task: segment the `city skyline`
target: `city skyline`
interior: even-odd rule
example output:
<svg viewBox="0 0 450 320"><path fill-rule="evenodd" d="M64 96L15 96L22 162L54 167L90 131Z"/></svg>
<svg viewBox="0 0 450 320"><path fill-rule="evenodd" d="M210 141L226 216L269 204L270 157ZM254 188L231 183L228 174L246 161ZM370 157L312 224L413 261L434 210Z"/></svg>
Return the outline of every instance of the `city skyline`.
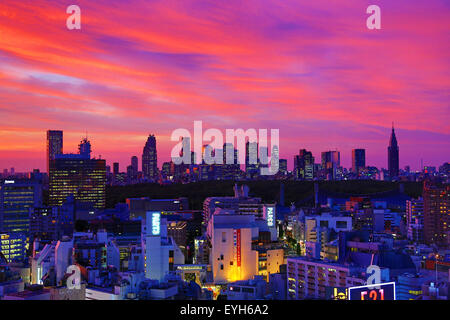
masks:
<svg viewBox="0 0 450 320"><path fill-rule="evenodd" d="M389 160L386 161L384 165L378 166L370 163L370 159L367 161L366 153L367 149L363 147L359 148L352 148L349 156L337 148L333 149L322 150L316 154L312 152L314 158L316 159L314 163L319 164L321 163L321 157L325 153L333 152L337 151L339 154L339 165L350 170L353 168L353 154L354 150L363 150L364 154L364 162L366 167L373 166L379 169L385 169L389 170ZM129 155L123 156L122 161L115 159L108 159L97 152L95 152L95 141L94 143L93 157L96 158L106 160L107 165L112 168L118 165L119 172L127 172L128 167L132 164L132 158L136 158L140 160L140 165L138 165L138 171L144 171L142 167L142 154L136 153L130 153ZM411 170L421 171L420 165L437 167L449 161L446 161L433 165L427 163L423 163L423 159L420 159L421 163L416 170L413 165L407 164L402 166L400 161L400 170L403 170L405 166L409 166ZM162 168L163 163L171 161L170 154L160 154L157 158L157 164L158 170ZM158 136L152 133L147 136L147 142L143 143L144 150L148 149L149 139L153 139L154 148L159 149L158 140ZM286 159L288 164L288 170L294 170L295 161L290 158L298 157L298 151L297 154L288 155L287 157L280 156L280 159ZM14 169L15 172L30 172L34 169L39 169L42 171L46 171L39 167L26 168L25 170L18 170L18 167L12 166L10 167L4 167L3 170L9 170ZM63 134L64 130L47 130L47 140L49 136L49 132L57 132ZM45 156L48 163L48 140L46 143L46 152ZM79 153L74 149L63 153L69 154ZM87 140L87 137L80 137L82 143ZM392 126L392 130L389 145L391 142L392 136L394 128ZM80 140L78 140L77 147L79 147ZM387 153L386 155L389 157L389 147ZM173 143L172 147L177 143L175 142L170 142ZM400 155L401 160L401 152L397 151ZM304 149L300 149L301 153Z"/></svg>
<svg viewBox="0 0 450 320"><path fill-rule="evenodd" d="M64 130L66 152L75 152L82 132L88 131L94 144L94 154L112 162L120 162L122 172L131 155L140 155L146 136L153 131L158 136L159 166L170 158L170 133L177 128L191 128L194 120L202 120L208 128L280 128L280 158L288 159L288 167L292 168L293 156L300 149L311 150L316 157L323 151L339 149L344 167L351 167L351 149L366 148L367 165L386 167L386 148L390 126L394 120L400 147L400 169L409 164L413 170L420 169L421 159L424 165L438 166L450 159L448 80L447 38L448 2L414 0L414 6L383 0L378 1L383 10L382 30L369 31L365 26L367 4L355 0L330 6L328 2L300 3L293 1L255 3L248 5L233 1L225 3L188 1L170 3L131 1L110 6L104 1L78 1L82 11L82 30L69 31L65 28L66 6L52 1L42 1L39 6L24 2L3 1L1 6L0 73L1 84L0 132L0 168L16 167L16 171L45 170L45 143L41 137L48 128Z"/></svg>
<svg viewBox="0 0 450 320"><path fill-rule="evenodd" d="M0 6L0 303L7 307L9 301L134 301L129 311L142 303L151 317L234 319L245 317L291 319L307 301L409 301L413 303L450 301L450 62L450 0L331 0L225 0L79 0L69 3L58 0L2 0ZM43 308L30 308L36 317ZM351 308L346 314L364 315ZM291 312L284 318L279 310ZM14 302L12 311L21 311Z"/></svg>

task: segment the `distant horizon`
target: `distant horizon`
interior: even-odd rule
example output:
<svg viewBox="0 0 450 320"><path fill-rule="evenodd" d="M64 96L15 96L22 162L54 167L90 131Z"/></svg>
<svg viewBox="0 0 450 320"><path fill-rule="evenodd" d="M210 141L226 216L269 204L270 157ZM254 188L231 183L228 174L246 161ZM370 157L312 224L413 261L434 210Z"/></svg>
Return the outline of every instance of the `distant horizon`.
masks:
<svg viewBox="0 0 450 320"><path fill-rule="evenodd" d="M394 122L400 149L400 169L408 165L418 171L422 164L437 167L450 160L449 52L448 27L450 3L440 0L376 1L381 10L381 30L369 30L366 25L368 1L354 0L330 4L327 0L305 1L204 1L78 0L77 4L81 9L81 30L69 30L66 25L67 4L48 0L36 2L4 0L0 5L0 168L15 167L17 171L46 168L45 131L51 127L65 132L64 152L75 152L79 141L87 132L92 142L93 154L106 159L108 163L119 162L123 172L134 154L140 158L148 134L155 133L158 141L158 167L170 160L171 132L179 128L192 129L194 120L202 120L206 128L280 129L280 158L288 159L288 168L292 169L294 156L300 148L312 151L318 163L321 151L338 149L341 153L341 165L351 167L351 149L366 148L366 165L386 168L391 123Z"/></svg>
<svg viewBox="0 0 450 320"><path fill-rule="evenodd" d="M287 159L289 172L293 170L293 159L300 149L305 149L312 152L315 159L315 163L321 163L321 153L327 151L340 151L341 166L350 170L352 162L351 153L352 149L366 149L366 166L374 166L380 169L387 169L387 147L388 143L386 143L386 159L385 164L380 165L372 164L368 155L372 154L366 147L360 146L352 148L345 154L338 148L329 148L316 152L306 146L298 148L296 153L287 156L283 156L283 150L280 150L280 159ZM106 160L107 165L111 166L115 162L119 162L119 166L120 172L126 172L126 167L131 164L131 156L137 156L139 160L138 163L139 171L141 171L142 159L142 149L145 144L147 137L143 138L142 146L139 152L131 153L127 156L128 152L117 153L109 151L104 153L96 151L96 144L94 139L87 133L87 137L91 143L92 147L92 152L91 157L100 158ZM38 169L42 172L46 172L46 130L43 135L44 145L42 155L34 158L35 163L39 163L39 166L27 167L25 165L19 166L8 166L0 167L1 170L8 169L8 172L13 167L16 173L21 173L30 172L34 169ZM160 170L163 163L170 161L170 152L177 142L167 141L162 149L168 151L162 155L158 139L158 133L152 132L155 136L157 145L158 167ZM86 133L80 136L78 142L74 143L74 133L70 133L70 147L66 137L66 132L62 129L64 138L63 151L65 154L72 153L78 153L78 145L81 140L86 137ZM402 159L402 149L399 141L400 157L400 169L403 170L405 166L409 165L412 171L421 171L420 165L421 159L418 159L419 165L415 166ZM440 163L431 164L423 160L423 167L429 166L437 168L450 160L445 160ZM117 155L123 155L113 159L105 157L104 154ZM396 134L398 139L398 129L395 128ZM281 136L280 141L281 146L283 141ZM51 130L61 130L59 129L48 129ZM4 158L1 162L5 162ZM95 137L95 133L92 135ZM38 150L36 153L40 153ZM24 161L30 161L29 159Z"/></svg>

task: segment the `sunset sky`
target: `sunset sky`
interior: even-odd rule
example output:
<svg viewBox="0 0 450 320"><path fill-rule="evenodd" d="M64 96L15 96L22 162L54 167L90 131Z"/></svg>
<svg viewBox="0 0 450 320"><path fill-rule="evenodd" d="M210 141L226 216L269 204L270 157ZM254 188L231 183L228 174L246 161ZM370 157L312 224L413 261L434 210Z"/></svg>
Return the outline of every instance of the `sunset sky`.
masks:
<svg viewBox="0 0 450 320"><path fill-rule="evenodd" d="M179 127L193 131L193 120L202 120L205 128L280 129L280 156L287 159L291 169L293 156L302 148L311 150L319 163L321 151L339 149L343 166L351 166L351 148L366 148L367 165L387 167L387 149L393 120L400 149L400 167L408 165L418 170L422 158L424 165L438 166L450 159L450 0L213 0L209 1L197 0L91 0L85 1L1 0L0 8L0 169L14 167L18 171L28 171L34 168L45 170L45 138L47 129L64 130L64 152L75 152L79 141L87 132L95 155L107 159L108 165L119 160L121 171L125 170L133 155L140 156L148 134L155 133L157 140L159 165L168 160L175 143L170 141L171 132ZM82 30L68 30L66 8L72 4L81 6ZM371 3L381 6L381 30L368 30L366 9Z"/></svg>

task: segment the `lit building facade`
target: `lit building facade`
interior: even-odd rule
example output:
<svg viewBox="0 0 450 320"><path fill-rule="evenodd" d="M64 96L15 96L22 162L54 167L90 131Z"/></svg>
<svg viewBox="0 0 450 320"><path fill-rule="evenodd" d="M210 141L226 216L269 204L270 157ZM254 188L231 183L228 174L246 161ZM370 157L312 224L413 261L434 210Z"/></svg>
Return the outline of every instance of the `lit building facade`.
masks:
<svg viewBox="0 0 450 320"><path fill-rule="evenodd" d="M316 299L326 299L326 287L350 287L364 285L365 280L360 277L358 270L337 263L325 262L318 260L311 260L301 257L288 257L287 262L287 270L288 276L287 287L289 300Z"/></svg>
<svg viewBox="0 0 450 320"><path fill-rule="evenodd" d="M297 179L306 180L313 180L314 176L314 162L315 162L312 152L305 150L307 149L302 149L299 151L299 155L294 156L294 175Z"/></svg>
<svg viewBox="0 0 450 320"><path fill-rule="evenodd" d="M29 213L29 209L35 207L42 206L42 184L38 181L21 179L23 180L3 180L0 184L0 232L7 233L22 233L28 235L30 223Z"/></svg>
<svg viewBox="0 0 450 320"><path fill-rule="evenodd" d="M24 234L20 233L14 233L4 234L0 233L0 252L8 262L19 261L26 261L27 242L27 238Z"/></svg>
<svg viewBox="0 0 450 320"><path fill-rule="evenodd" d="M203 204L203 219L205 224L208 224L209 219L213 214L217 208L232 210L240 214L249 214L254 215L257 217L263 217L263 213L264 205L261 201L261 198L248 197L249 189L247 185L243 185L239 188L236 184L234 187L234 197L210 197L206 198Z"/></svg>
<svg viewBox="0 0 450 320"><path fill-rule="evenodd" d="M227 284L225 283L241 280L247 280L251 279L258 274L258 252L252 249L252 240L258 237L258 229L255 224L255 217L252 215L242 215L236 214L232 211L226 211L219 208L209 221L207 233L211 244L210 262L213 274L213 280L215 284Z"/></svg>
<svg viewBox="0 0 450 320"><path fill-rule="evenodd" d="M424 219L423 208L423 199L422 198L418 199L406 200L406 214L407 234L407 238L412 241L416 243L423 243L424 239L423 234L423 227L424 229L423 223Z"/></svg>
<svg viewBox="0 0 450 320"><path fill-rule="evenodd" d="M424 226L424 241L428 244L435 244L441 246L448 247L450 244L450 231L449 227L450 223L450 185L436 185L425 181L423 192Z"/></svg>
<svg viewBox="0 0 450 320"><path fill-rule="evenodd" d="M102 209L105 207L106 197L105 193L106 185L106 161L102 159L90 159L89 156L78 154L63 155L56 156L56 159L51 161L50 165L49 184L49 206L61 206L66 200L68 196L74 196L76 200L93 203L95 209Z"/></svg>
<svg viewBox="0 0 450 320"><path fill-rule="evenodd" d="M147 212L144 232L145 238L145 276L147 279L156 280L163 283L171 271L175 271L175 265L179 265L184 264L185 257L172 238L168 236L166 219L162 219L161 212L154 211Z"/></svg>

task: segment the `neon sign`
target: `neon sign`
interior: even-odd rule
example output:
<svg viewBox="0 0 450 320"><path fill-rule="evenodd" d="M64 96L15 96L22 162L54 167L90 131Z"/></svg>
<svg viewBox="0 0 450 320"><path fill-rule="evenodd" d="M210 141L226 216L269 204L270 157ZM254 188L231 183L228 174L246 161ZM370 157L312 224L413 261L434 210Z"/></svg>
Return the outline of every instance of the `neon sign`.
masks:
<svg viewBox="0 0 450 320"><path fill-rule="evenodd" d="M273 227L274 225L274 208L272 207L266 207L267 224L269 227Z"/></svg>
<svg viewBox="0 0 450 320"><path fill-rule="evenodd" d="M348 292L349 292L348 296L349 300L396 300L395 291L395 282L391 282L387 283L380 283L371 285L354 287L349 288Z"/></svg>
<svg viewBox="0 0 450 320"><path fill-rule="evenodd" d="M159 212L152 212L151 215L151 226L152 234L153 236L157 236L160 235L160 222L161 213Z"/></svg>
<svg viewBox="0 0 450 320"><path fill-rule="evenodd" d="M237 229L236 232L236 240L237 246L236 244L237 253L236 257L237 263L237 267L240 267L241 265L241 229Z"/></svg>

